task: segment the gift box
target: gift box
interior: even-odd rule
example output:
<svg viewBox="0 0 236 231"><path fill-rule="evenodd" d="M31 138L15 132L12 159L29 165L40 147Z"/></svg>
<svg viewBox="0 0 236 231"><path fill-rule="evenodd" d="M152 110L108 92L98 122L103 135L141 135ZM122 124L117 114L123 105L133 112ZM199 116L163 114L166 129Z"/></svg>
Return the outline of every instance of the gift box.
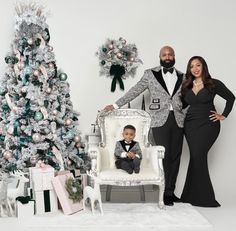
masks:
<svg viewBox="0 0 236 231"><path fill-rule="evenodd" d="M57 198L56 194L54 190L45 190L41 191L35 191L34 194L35 192L36 210L36 214L40 214L49 213L57 212L58 211L58 207Z"/></svg>
<svg viewBox="0 0 236 231"><path fill-rule="evenodd" d="M30 217L34 216L35 212L35 201L30 199L30 197L18 197L16 200L16 216L21 219L29 218Z"/></svg>
<svg viewBox="0 0 236 231"><path fill-rule="evenodd" d="M51 182L54 177L54 168L48 165L45 165L45 167L34 167L30 168L29 173L30 171L30 187L35 191L52 190L53 188L52 184Z"/></svg>
<svg viewBox="0 0 236 231"><path fill-rule="evenodd" d="M72 173L66 173L68 174L60 175L56 176L52 181L52 183L58 198L63 211L66 215L72 214L79 211L83 209L83 205L82 200L78 202L74 202L69 198L69 194L66 189L65 187L66 181L69 178L74 178Z"/></svg>
<svg viewBox="0 0 236 231"><path fill-rule="evenodd" d="M36 205L36 214L42 214L50 212L54 212L58 211L57 197L53 188L52 184L52 180L54 177L55 172L53 167L49 166L50 165L46 165L43 167L33 167L29 169L30 175L30 188L32 188L32 191L28 194L34 198L35 199Z"/></svg>

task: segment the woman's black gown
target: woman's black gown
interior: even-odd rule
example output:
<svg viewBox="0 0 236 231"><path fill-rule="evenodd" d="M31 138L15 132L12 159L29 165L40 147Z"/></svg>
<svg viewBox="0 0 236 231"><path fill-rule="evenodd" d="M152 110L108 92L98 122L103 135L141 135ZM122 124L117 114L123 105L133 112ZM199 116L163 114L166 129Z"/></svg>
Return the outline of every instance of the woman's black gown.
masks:
<svg viewBox="0 0 236 231"><path fill-rule="evenodd" d="M186 180L181 198L182 202L186 202L196 206L209 207L216 207L221 205L215 200L215 196L209 174L207 159L208 152L220 133L220 122L218 121L214 122L210 120L209 115L213 114L209 111L215 111L213 101L216 94L220 96L226 100L226 105L223 114L226 118L232 109L235 97L229 89L221 82L219 80L213 79L215 86L214 90L210 92L206 87L202 88L196 95L190 88L184 96L184 101L190 106L187 111L184 128L186 138L190 152L190 160Z"/></svg>

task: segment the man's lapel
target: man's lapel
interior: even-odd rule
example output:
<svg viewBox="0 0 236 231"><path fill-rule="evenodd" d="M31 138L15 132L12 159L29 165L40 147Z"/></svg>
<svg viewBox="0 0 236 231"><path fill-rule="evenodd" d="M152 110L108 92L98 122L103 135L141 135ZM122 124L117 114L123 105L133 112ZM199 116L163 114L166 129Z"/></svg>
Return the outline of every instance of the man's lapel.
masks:
<svg viewBox="0 0 236 231"><path fill-rule="evenodd" d="M156 72L153 68L152 72L156 79L161 85L166 92L170 95L168 91L167 87L163 78L161 69L157 71Z"/></svg>
<svg viewBox="0 0 236 231"><path fill-rule="evenodd" d="M173 91L172 95L173 97L181 85L183 80L183 73L181 73L176 70L177 77L177 81L175 85L175 87Z"/></svg>

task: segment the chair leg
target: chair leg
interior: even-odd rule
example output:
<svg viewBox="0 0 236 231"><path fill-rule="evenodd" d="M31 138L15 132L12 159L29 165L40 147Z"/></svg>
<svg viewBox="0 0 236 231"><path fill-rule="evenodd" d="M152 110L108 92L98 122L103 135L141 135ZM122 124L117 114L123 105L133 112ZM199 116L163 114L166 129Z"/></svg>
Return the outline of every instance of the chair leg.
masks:
<svg viewBox="0 0 236 231"><path fill-rule="evenodd" d="M106 192L106 201L110 201L111 197L111 193L112 187L111 185L107 185Z"/></svg>
<svg viewBox="0 0 236 231"><path fill-rule="evenodd" d="M144 185L140 185L139 187L140 191L140 197L141 201L145 201L145 194Z"/></svg>

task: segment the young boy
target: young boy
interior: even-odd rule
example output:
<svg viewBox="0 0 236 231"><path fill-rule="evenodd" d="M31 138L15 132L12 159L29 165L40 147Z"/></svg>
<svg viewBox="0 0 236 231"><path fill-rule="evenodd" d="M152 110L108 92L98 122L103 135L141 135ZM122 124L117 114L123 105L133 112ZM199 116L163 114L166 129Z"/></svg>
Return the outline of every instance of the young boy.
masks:
<svg viewBox="0 0 236 231"><path fill-rule="evenodd" d="M138 142L134 141L134 139L136 131L135 127L131 125L126 125L123 130L122 134L124 139L116 142L115 153L116 160L115 164L118 169L122 169L132 175L133 171L138 174L140 170L140 165L142 157L142 153Z"/></svg>

